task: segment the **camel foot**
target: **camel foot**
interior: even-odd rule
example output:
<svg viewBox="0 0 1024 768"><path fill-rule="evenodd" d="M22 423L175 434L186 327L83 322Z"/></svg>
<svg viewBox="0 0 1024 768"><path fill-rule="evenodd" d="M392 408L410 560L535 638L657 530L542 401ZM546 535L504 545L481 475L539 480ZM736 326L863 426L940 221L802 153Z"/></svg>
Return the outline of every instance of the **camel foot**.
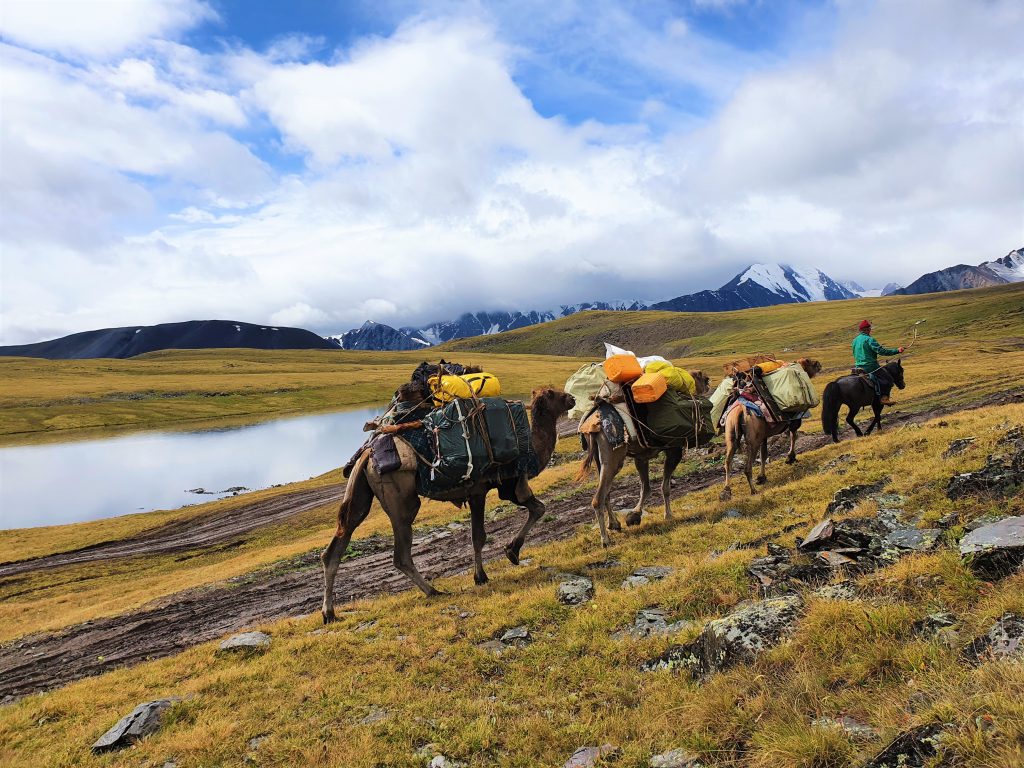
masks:
<svg viewBox="0 0 1024 768"><path fill-rule="evenodd" d="M625 517L625 522L627 526L639 526L641 523L642 513L634 511Z"/></svg>
<svg viewBox="0 0 1024 768"><path fill-rule="evenodd" d="M725 501L731 499L732 494L730 488L727 487L720 492L719 498L721 501Z"/></svg>
<svg viewBox="0 0 1024 768"><path fill-rule="evenodd" d="M795 456L791 456L787 458L786 463L790 465L797 463L797 460Z"/></svg>
<svg viewBox="0 0 1024 768"><path fill-rule="evenodd" d="M755 481L757 485L762 485L766 484L767 480L765 476L759 476Z"/></svg>
<svg viewBox="0 0 1024 768"><path fill-rule="evenodd" d="M324 626L325 625L335 622L336 621L336 617L335 613L333 609L327 611L321 610L321 612Z"/></svg>
<svg viewBox="0 0 1024 768"><path fill-rule="evenodd" d="M520 565L520 557L519 548L509 545L505 547L505 554L508 560L514 565Z"/></svg>

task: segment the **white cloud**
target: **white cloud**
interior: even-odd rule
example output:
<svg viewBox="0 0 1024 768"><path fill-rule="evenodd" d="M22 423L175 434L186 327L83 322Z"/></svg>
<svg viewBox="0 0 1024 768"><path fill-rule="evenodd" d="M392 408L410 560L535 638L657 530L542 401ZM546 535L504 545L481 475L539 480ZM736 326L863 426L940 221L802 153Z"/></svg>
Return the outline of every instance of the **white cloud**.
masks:
<svg viewBox="0 0 1024 768"><path fill-rule="evenodd" d="M4 0L0 23L0 36L33 49L58 52L64 55L78 55L104 57L122 52L151 38L172 36L202 21L216 18L216 14L206 3L199 0Z"/></svg>

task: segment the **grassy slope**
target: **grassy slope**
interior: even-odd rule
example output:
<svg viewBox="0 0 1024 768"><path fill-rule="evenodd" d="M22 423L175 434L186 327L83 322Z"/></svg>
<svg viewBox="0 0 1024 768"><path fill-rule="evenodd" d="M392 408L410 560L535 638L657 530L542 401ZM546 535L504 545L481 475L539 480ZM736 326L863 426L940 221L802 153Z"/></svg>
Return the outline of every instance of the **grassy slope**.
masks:
<svg viewBox="0 0 1024 768"><path fill-rule="evenodd" d="M731 501L742 517L724 520L716 488L688 496L675 504L682 520L669 524L651 517L640 530L619 535L605 552L588 529L572 540L527 552L532 562L518 569L496 563L488 588L474 588L468 576L446 580L447 597L429 601L414 593L352 605L337 624L322 632L314 616L266 626L275 644L265 657L247 660L217 658L211 643L159 661L81 682L0 709L0 762L13 765L158 765L171 758L181 766L240 764L252 737L269 734L253 757L259 765L415 766L425 764L414 751L433 741L447 754L481 765L524 766L559 765L579 745L610 742L624 749L617 766L643 766L652 753L681 745L697 751L712 765L847 766L909 725L937 720L956 723L948 745L964 766L1018 765L1024 753L1024 665L1003 663L970 668L958 661L957 648L913 636L911 624L930 610L949 609L961 618L964 643L1007 610L1024 611L1024 574L991 585L978 582L950 551L909 557L891 568L857 578L865 598L848 603L811 598L794 636L750 665L741 665L700 686L672 673L640 673L637 664L665 649L668 639L616 641L609 636L644 606L661 605L675 617L703 621L756 594L743 568L759 549L727 551L731 545L771 535L791 545L785 526L811 527L829 498L841 486L891 476L893 490L905 494L908 513L922 513L925 524L957 508L969 519L992 511L1024 513L1022 499L954 506L942 493L945 477L978 465L1010 423L1024 423L1024 407L1017 405L970 412L807 453L795 467L773 466L768 493ZM184 696L161 731L126 753L90 757L87 745L137 702L167 695ZM624 565L594 572L598 598L575 610L558 605L547 568L573 571L611 556ZM862 745L811 727L811 719L843 713L879 728L882 738ZM475 646L518 624L527 624L536 641L497 658ZM618 584L631 567L661 563L677 569L669 578L641 589L621 590ZM966 454L945 461L940 454L951 439L971 435L978 441ZM378 707L389 716L373 723L360 722ZM852 460L827 470L826 463L844 454ZM695 635L696 627L672 639L679 642ZM871 514L870 504L852 514Z"/></svg>

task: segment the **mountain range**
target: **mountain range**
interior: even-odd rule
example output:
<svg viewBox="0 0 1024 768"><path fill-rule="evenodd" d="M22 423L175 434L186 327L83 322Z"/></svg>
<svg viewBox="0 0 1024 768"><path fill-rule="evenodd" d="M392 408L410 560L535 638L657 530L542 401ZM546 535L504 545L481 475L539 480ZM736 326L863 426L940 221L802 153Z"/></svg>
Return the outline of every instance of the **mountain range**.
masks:
<svg viewBox="0 0 1024 768"><path fill-rule="evenodd" d="M894 291L895 294L910 295L990 286L1024 281L1024 248L1019 248L1010 252L1004 257L975 266L962 264L925 274L904 288Z"/></svg>

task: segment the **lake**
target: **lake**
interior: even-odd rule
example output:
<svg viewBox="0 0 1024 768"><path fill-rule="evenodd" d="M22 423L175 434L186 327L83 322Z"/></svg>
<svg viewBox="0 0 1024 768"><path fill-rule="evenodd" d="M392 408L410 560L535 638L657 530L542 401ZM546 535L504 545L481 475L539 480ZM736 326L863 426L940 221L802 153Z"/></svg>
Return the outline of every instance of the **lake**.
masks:
<svg viewBox="0 0 1024 768"><path fill-rule="evenodd" d="M232 495L228 489L240 486L251 490L307 479L343 465L364 440L363 423L382 412L378 407L283 419L242 427L166 432L147 432L87 441L0 448L0 528L16 528L71 523L159 509L170 509ZM213 494L194 493L197 488Z"/></svg>

